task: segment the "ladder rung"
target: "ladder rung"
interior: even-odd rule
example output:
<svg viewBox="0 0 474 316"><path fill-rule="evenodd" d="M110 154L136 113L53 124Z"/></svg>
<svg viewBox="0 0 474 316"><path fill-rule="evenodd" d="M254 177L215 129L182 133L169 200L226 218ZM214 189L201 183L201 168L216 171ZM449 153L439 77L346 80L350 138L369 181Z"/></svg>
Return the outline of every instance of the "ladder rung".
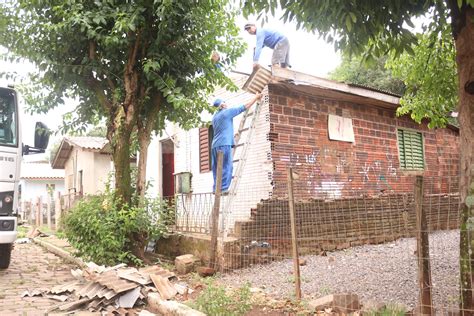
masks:
<svg viewBox="0 0 474 316"><path fill-rule="evenodd" d="M237 159L233 160L233 163L241 161L239 160L241 159Z"/></svg>
<svg viewBox="0 0 474 316"><path fill-rule="evenodd" d="M245 127L247 128L243 128L239 130L239 133L241 133L250 129L249 127Z"/></svg>
<svg viewBox="0 0 474 316"><path fill-rule="evenodd" d="M239 143L241 144L234 145L234 148L240 147L244 145L246 143Z"/></svg>

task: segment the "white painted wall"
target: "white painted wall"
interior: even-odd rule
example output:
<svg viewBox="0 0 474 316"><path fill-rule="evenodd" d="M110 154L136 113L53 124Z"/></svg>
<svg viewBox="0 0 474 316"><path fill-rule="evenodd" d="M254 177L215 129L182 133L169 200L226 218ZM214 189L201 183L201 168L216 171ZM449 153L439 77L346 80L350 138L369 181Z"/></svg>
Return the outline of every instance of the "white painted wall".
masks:
<svg viewBox="0 0 474 316"><path fill-rule="evenodd" d="M34 199L40 196L44 199L48 196L48 192L46 186L48 184L55 184L55 192L59 192L63 194L65 190L64 185L64 180L62 179L21 179L20 182L22 192L21 197L23 201L30 201L30 199Z"/></svg>
<svg viewBox="0 0 474 316"><path fill-rule="evenodd" d="M260 200L268 198L272 191L271 182L272 163L271 159L270 142L266 139L270 128L268 101L268 95L260 106L260 112L256 120L256 127L253 132L248 150L248 154L236 194L229 205L229 197L223 197L221 205L221 212L228 213L226 227L230 227L232 232L235 220L249 220L251 208L255 207ZM212 192L213 180L211 171L200 173L199 152L199 128L185 131L171 124L161 136L154 137L150 145L147 166L147 181L151 181L154 185L153 194L160 195L162 191L161 184L161 148L160 141L172 138L175 144L175 173L192 171L192 186L193 194L206 193ZM217 97L224 99L231 107L244 104L253 98L253 95L243 91L231 92L220 89L210 99L210 103ZM207 203L202 205L208 210L192 209L193 202L191 197L186 197L187 211L197 213L196 221L202 221L202 214L213 207ZM245 83L247 76L233 74L234 81L239 88ZM243 113L234 119L234 132L237 133ZM208 121L212 120L212 115L204 112L201 120ZM248 135L242 134L241 142L245 140ZM251 116L246 120L246 125L250 124ZM234 163L234 172L238 164ZM237 151L236 158L241 154Z"/></svg>
<svg viewBox="0 0 474 316"><path fill-rule="evenodd" d="M111 156L107 154L102 154L97 152L85 150L74 146L69 158L65 164L65 188L66 194L71 193L72 195L74 187L78 193L80 189L79 186L80 184L79 173L82 169L83 175L83 186L84 194L96 194L102 192L104 192L106 183L108 181L111 171Z"/></svg>

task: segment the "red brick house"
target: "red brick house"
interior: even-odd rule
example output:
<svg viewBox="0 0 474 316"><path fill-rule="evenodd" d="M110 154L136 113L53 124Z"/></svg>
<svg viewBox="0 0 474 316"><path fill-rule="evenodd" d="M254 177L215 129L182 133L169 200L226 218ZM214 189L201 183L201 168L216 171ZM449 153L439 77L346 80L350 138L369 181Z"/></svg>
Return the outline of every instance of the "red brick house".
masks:
<svg viewBox="0 0 474 316"><path fill-rule="evenodd" d="M426 176L444 178L459 175L459 129L453 126L436 129L428 129L426 121L419 125L407 115L399 117L395 113L399 103L399 97L384 92L313 77L281 68L272 75L278 82L268 84L270 123L269 139L272 150L274 195L284 196L286 188L286 168L290 165L300 170L302 174L312 186L306 197L325 197L324 183L333 183L332 188L340 187L339 197L356 196L360 194L412 192L412 171ZM440 181L437 186L438 192L447 192L447 183Z"/></svg>
<svg viewBox="0 0 474 316"><path fill-rule="evenodd" d="M458 227L458 200L456 192L456 180L459 173L459 130L453 126L430 130L425 122L418 124L408 116L397 117L396 110L399 105L399 97L386 92L324 79L285 69L279 69L272 72L261 68L250 76L242 88L253 93L263 91L264 98L255 114L256 118L247 147L247 154L241 167L240 180L231 197L224 197L221 207L225 218L224 230L236 240L226 248L226 253L232 253L231 266L239 266L245 256L241 256L253 241L270 243L273 255L285 255L290 253L290 232L288 202L288 168L292 167L300 176L295 185L298 237L304 240L303 253L353 246L365 243L380 242L413 235L415 219L413 204L414 174L425 175L427 192L438 195L436 201L430 200L429 229L446 229ZM195 169L189 171L193 173L192 192L210 192L212 184L209 167L209 132L206 127L191 132L191 143L196 143L190 153L176 156L200 162ZM207 225L212 204L207 211L198 208L192 195L187 195L186 206L186 216L204 216L203 225ZM241 90L233 94L225 93L231 104L243 103L250 96ZM176 165L185 163L176 161Z"/></svg>

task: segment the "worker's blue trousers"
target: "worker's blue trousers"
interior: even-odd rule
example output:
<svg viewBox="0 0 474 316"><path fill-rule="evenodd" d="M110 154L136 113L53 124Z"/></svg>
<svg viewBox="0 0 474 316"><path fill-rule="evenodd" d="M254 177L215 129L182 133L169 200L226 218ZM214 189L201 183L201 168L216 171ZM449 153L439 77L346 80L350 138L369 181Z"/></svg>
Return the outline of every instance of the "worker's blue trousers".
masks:
<svg viewBox="0 0 474 316"><path fill-rule="evenodd" d="M233 165L232 148L229 144L225 146L219 146L212 148L211 152L212 156L212 167L214 183L213 186L213 193L216 189L217 165L217 157L218 151L223 151L223 159L222 182L222 192L226 191L229 189L232 179Z"/></svg>

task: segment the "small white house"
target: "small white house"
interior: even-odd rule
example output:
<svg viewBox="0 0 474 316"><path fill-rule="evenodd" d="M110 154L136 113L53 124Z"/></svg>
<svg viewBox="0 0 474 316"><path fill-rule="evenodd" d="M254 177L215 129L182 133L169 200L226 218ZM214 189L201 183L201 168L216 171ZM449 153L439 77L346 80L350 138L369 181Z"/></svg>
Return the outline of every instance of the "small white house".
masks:
<svg viewBox="0 0 474 316"><path fill-rule="evenodd" d="M235 92L229 92L223 88L218 90L209 99L210 112L203 112L201 118L205 123L202 127L189 130L184 130L173 124L168 124L162 135L154 138L150 144L147 165L147 179L151 184L155 194L164 197L177 195L177 227L186 226L188 231L207 232L209 228L209 218L214 200L212 192L213 180L211 166L211 145L213 132L210 123L212 119L212 101L216 98L222 98L231 108L247 103L255 96L241 89ZM263 198L268 198L272 189L268 174L272 169L272 163L266 158L270 152L270 143L266 140L269 130L268 117L268 106L261 106L254 125L260 127L253 130L245 159L245 170L242 174L231 202L229 197L222 197L221 210L230 215L226 217L228 221L226 227L233 227L233 223L237 220L245 220L249 218L251 209ZM248 81L249 75L232 72L229 76L239 89ZM244 114L234 117L234 133L237 133ZM237 149L235 157L240 157L243 147ZM245 126L251 124L251 117L246 119ZM242 133L241 142L245 142L246 134ZM234 174L237 169L238 163L234 163ZM255 104L248 112L254 112ZM264 98L264 103L268 103L268 98Z"/></svg>
<svg viewBox="0 0 474 316"><path fill-rule="evenodd" d="M21 201L27 202L36 198L40 197L44 200L49 197L55 196L56 192L64 193L64 170L56 170L52 168L48 161L42 162L23 162L21 168L21 173L19 182L21 193L20 197Z"/></svg>
<svg viewBox="0 0 474 316"><path fill-rule="evenodd" d="M100 137L75 137L70 136L64 137L53 159L52 164L52 169L60 169L64 173L66 194L71 195L97 194L105 190L107 181L111 180L111 173L113 169L110 147L106 138Z"/></svg>

